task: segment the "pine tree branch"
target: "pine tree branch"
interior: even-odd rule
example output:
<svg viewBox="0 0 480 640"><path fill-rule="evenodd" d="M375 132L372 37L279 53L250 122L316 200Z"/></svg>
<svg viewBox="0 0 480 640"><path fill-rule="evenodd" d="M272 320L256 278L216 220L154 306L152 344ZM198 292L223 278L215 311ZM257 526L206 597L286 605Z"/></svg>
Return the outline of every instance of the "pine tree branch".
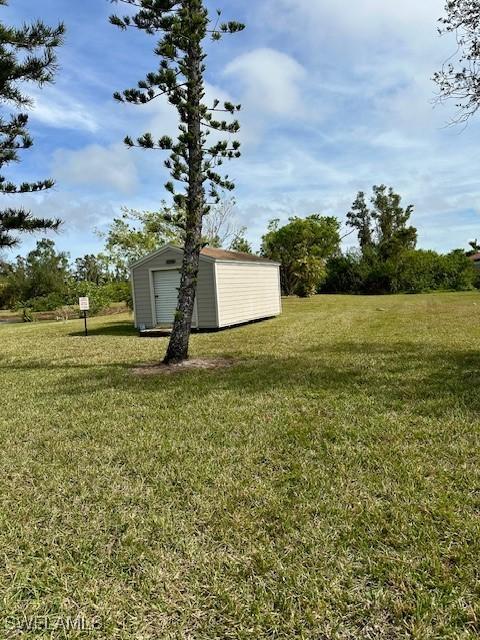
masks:
<svg viewBox="0 0 480 640"><path fill-rule="evenodd" d="M15 232L33 233L37 231L46 231L48 230L57 231L63 222L58 219L35 218L29 210L8 208L0 213L0 247L12 248L18 244L19 240Z"/></svg>
<svg viewBox="0 0 480 640"><path fill-rule="evenodd" d="M30 97L22 92L23 85L27 82L33 82L38 86L52 82L57 68L55 49L62 44L65 30L63 23L51 28L38 21L18 28L12 28L0 23L0 58L1 62L0 101L4 103L12 103L18 107L32 104ZM33 142L27 130L28 116L22 113L10 116L10 120L0 117L0 167L19 161L19 151L30 148ZM4 246L12 247L19 241L15 233L28 232L43 229L58 229L59 221L33 217L31 213L22 209L8 208L0 212L0 248ZM17 185L0 175L0 194L24 194L47 190L54 186L53 180L45 180Z"/></svg>

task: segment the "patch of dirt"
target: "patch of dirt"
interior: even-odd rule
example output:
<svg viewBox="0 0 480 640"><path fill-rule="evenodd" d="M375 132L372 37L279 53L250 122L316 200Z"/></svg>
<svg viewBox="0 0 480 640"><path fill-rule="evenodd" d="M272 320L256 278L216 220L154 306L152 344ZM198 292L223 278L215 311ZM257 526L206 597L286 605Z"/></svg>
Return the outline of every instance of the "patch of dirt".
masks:
<svg viewBox="0 0 480 640"><path fill-rule="evenodd" d="M234 364L234 360L220 357L218 358L194 358L175 364L166 365L162 363L158 364L142 364L137 366L132 369L132 374L141 377L148 377L160 375L169 375L190 370L209 370L231 368Z"/></svg>

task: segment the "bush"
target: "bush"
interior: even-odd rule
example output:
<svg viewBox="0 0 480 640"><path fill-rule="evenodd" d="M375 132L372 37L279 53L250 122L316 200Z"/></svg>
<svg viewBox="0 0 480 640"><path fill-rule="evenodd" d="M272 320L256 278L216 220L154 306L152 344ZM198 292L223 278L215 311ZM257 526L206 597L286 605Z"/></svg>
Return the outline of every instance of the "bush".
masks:
<svg viewBox="0 0 480 640"><path fill-rule="evenodd" d="M22 310L22 321L26 323L34 322L33 321L34 319L32 314L32 310L28 307L24 307Z"/></svg>
<svg viewBox="0 0 480 640"><path fill-rule="evenodd" d="M99 286L92 282L75 282L73 281L70 283L67 304L74 305L78 305L78 299L81 297L89 297L90 307L89 315L95 315L107 307L112 301L108 293L103 286Z"/></svg>
<svg viewBox="0 0 480 640"><path fill-rule="evenodd" d="M131 292L129 284L125 282L113 283L105 285L98 285L92 282L78 282L71 279L68 284L68 293L62 294L57 292L42 296L38 296L25 301L18 301L11 307L17 310L21 310L26 307L32 312L47 312L59 310L67 306L78 308L78 299L81 297L88 297L90 302L90 315L96 315L111 304L113 302L125 302L132 308L133 304Z"/></svg>
<svg viewBox="0 0 480 640"><path fill-rule="evenodd" d="M26 301L25 306L29 307L32 312L36 312L53 311L57 309L62 307L65 303L66 296L58 293L52 293L45 296L40 296ZM24 307L23 303L21 306Z"/></svg>
<svg viewBox="0 0 480 640"><path fill-rule="evenodd" d="M325 264L322 259L311 256L304 257L306 258L296 260L292 265L292 272L296 277L296 282L293 291L294 294L300 297L309 297L315 294L325 277Z"/></svg>
<svg viewBox="0 0 480 640"><path fill-rule="evenodd" d="M419 250L405 253L401 258L397 266L394 290L409 293L416 293L437 290L471 290L474 286L476 275L472 262L466 257L463 251L459 250L443 255L437 253L433 251L423 251Z"/></svg>
<svg viewBox="0 0 480 640"><path fill-rule="evenodd" d="M110 282L112 283L105 284L102 288L106 295L110 300L112 302L116 303L125 302L130 308L132 303L132 298L131 287L129 282Z"/></svg>
<svg viewBox="0 0 480 640"><path fill-rule="evenodd" d="M468 259L462 250L457 250L445 255L441 256L439 280L442 283L440 288L452 290L469 290L474 288L477 277L476 271L472 261Z"/></svg>
<svg viewBox="0 0 480 640"><path fill-rule="evenodd" d="M338 219L331 217L325 217L315 214L303 219L295 217L290 219L288 225L278 228L278 220L271 221L267 234L263 236L261 252L263 256L281 263L281 280L282 292L286 295L297 295L301 297L307 297L316 293L321 285L325 278L325 262L328 257L337 253L340 242Z"/></svg>
<svg viewBox="0 0 480 640"><path fill-rule="evenodd" d="M382 295L395 292L394 282L395 276L395 264L390 260L382 261L378 258L371 260L361 260L361 271L363 278L364 293L372 295Z"/></svg>
<svg viewBox="0 0 480 640"><path fill-rule="evenodd" d="M325 281L319 291L327 293L344 293L355 294L363 291L363 277L359 258L356 254L350 253L345 255L335 256L328 261L326 267L326 277Z"/></svg>
<svg viewBox="0 0 480 640"><path fill-rule="evenodd" d="M410 250L384 261L377 255L373 253L364 256L353 253L331 259L327 265L327 279L321 291L331 293L352 293L375 294L402 293L417 293L438 290L469 290L473 288L478 277L472 263L460 249L443 256L433 251Z"/></svg>
<svg viewBox="0 0 480 640"><path fill-rule="evenodd" d="M402 255L397 265L393 288L394 291L410 293L417 293L429 291L439 288L441 284L438 275L440 260L443 257L433 251L427 251L417 250L407 252Z"/></svg>
<svg viewBox="0 0 480 640"><path fill-rule="evenodd" d="M392 266L387 262L382 262L376 254L372 253L366 256L354 252L332 258L327 262L327 274L325 282L321 289L322 292L332 293L365 294L383 294L391 292L392 284Z"/></svg>

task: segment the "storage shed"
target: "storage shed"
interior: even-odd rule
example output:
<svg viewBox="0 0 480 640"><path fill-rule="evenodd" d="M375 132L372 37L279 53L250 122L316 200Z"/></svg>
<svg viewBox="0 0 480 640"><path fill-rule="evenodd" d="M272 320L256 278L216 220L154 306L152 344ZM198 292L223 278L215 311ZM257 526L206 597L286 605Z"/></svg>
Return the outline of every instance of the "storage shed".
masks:
<svg viewBox="0 0 480 640"><path fill-rule="evenodd" d="M192 326L197 329L217 329L275 316L281 314L280 264L254 255L206 247L201 251L197 291ZM173 324L177 301L183 250L175 245L169 244L131 265L131 278L135 320L135 326L140 329L152 329L156 327L167 327Z"/></svg>

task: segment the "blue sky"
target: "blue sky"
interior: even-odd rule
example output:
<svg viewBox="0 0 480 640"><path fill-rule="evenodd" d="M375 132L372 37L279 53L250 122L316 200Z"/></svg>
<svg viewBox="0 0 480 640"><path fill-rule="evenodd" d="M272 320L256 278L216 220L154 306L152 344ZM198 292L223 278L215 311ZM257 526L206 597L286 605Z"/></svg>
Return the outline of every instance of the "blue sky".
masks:
<svg viewBox="0 0 480 640"><path fill-rule="evenodd" d="M454 40L437 34L437 19L442 15L444 0L265 0L218 0L210 6L225 9L224 18L244 20L247 30L208 47L207 94L241 103L243 159L232 162L227 171L236 181L237 218L256 247L271 217L285 221L292 215L304 216L316 212L343 219L358 190L369 191L373 184L388 183L404 196L404 202L415 204L414 224L419 228L419 246L443 251L466 246L469 240L480 236L479 165L480 119L465 130L444 126L455 113L454 104L433 108L435 89L430 76L455 49ZM43 216L61 217L64 221L62 232L54 237L59 248L69 251L73 257L102 249L94 229L102 229L124 206L154 210L166 196L163 186L166 176L160 152L124 149L122 137L150 131L156 135L175 134L176 116L167 103L159 100L145 107L117 105L111 93L132 86L158 63L152 52L154 39L135 32L123 33L108 24L108 15L119 8L106 0L10 0L10 6L1 10L6 21L15 23L40 17L49 24L62 20L67 26L66 42L60 53L60 68L55 86L32 90L36 103L30 117L35 146L7 176L22 179L56 178L56 189L39 196L11 197ZM24 252L35 243L31 238L19 248Z"/></svg>

